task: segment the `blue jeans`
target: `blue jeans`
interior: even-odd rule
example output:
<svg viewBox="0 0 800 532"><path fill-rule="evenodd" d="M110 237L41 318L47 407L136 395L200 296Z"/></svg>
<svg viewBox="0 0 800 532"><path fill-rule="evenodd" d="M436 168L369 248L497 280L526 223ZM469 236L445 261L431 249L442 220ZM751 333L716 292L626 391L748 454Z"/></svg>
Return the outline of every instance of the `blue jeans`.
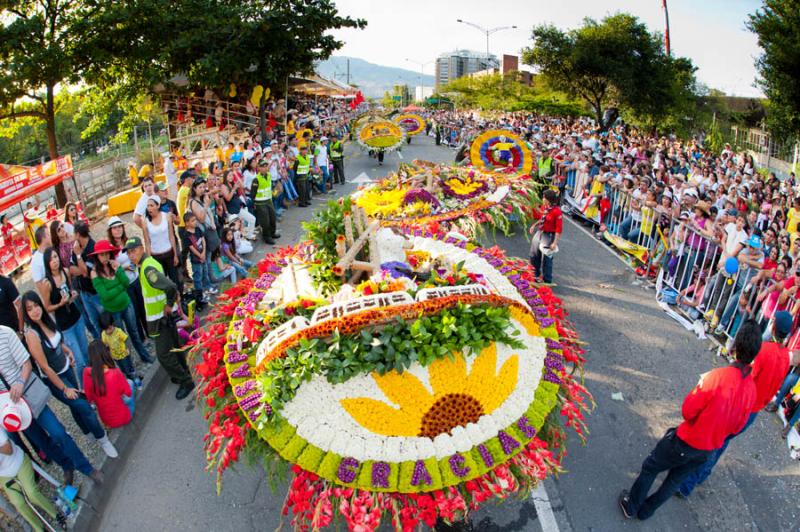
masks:
<svg viewBox="0 0 800 532"><path fill-rule="evenodd" d="M713 451L708 451L696 449L683 442L677 435L675 429L670 429L651 452L642 464L641 472L631 488L629 509L641 520L648 519L665 502L671 498L683 480L693 471L705 462ZM658 474L664 471L669 471L658 490L648 497L648 493Z"/></svg>
<svg viewBox="0 0 800 532"><path fill-rule="evenodd" d="M56 462L65 472L77 470L88 476L94 469L55 415L46 405L40 414L24 432L25 436L30 440L35 447L43 451L48 457Z"/></svg>
<svg viewBox="0 0 800 532"><path fill-rule="evenodd" d="M227 279L229 279L230 284L235 284L237 281L237 272L235 268L229 268L231 269L219 270L219 276L215 275L212 282L219 283Z"/></svg>
<svg viewBox="0 0 800 532"><path fill-rule="evenodd" d="M78 376L82 376L83 370L88 364L88 340L86 334L86 325L82 316L72 327L62 331L63 338L65 343L74 354L76 367L75 370Z"/></svg>
<svg viewBox="0 0 800 532"><path fill-rule="evenodd" d="M291 179L285 179L281 181L283 185L284 190L287 200L292 201L296 200L298 198L298 194L293 183Z"/></svg>
<svg viewBox="0 0 800 532"><path fill-rule="evenodd" d="M800 379L800 375L793 371L788 374L785 378L783 383L778 392L773 400L775 404L779 405L785 397L797 383Z"/></svg>
<svg viewBox="0 0 800 532"><path fill-rule="evenodd" d="M137 379L134 366L130 354L123 359L115 360L116 365L120 370L125 375L128 380L133 380Z"/></svg>
<svg viewBox="0 0 800 532"><path fill-rule="evenodd" d="M759 412L753 412L742 429L738 433L728 436L725 440L721 448L713 451L706 462L702 464L689 474L683 481L678 489L683 496L688 497L695 488L706 480L711 473L714 467L726 449L730 441L737 436L745 431L754 421Z"/></svg>
<svg viewBox="0 0 800 532"><path fill-rule="evenodd" d="M241 278L246 278L248 275L247 269L241 265L238 265L240 264L233 262L228 263L233 267L236 272L238 277Z"/></svg>
<svg viewBox="0 0 800 532"><path fill-rule="evenodd" d="M212 277L211 272L212 263L210 255L207 251L206 253L206 257L204 265L205 265L204 270L204 282L209 288L213 283L217 283L220 281Z"/></svg>
<svg viewBox="0 0 800 532"><path fill-rule="evenodd" d="M81 431L85 434L91 433L96 439L100 439L106 435L105 431L99 421L95 412L90 405L81 394L75 399L70 399L65 396L63 391L55 386L50 380L46 378L42 380L47 384L55 398L64 404L69 408L73 418ZM62 381L68 386L79 390L76 376L72 368L68 368L64 373L58 374Z"/></svg>
<svg viewBox="0 0 800 532"><path fill-rule="evenodd" d="M136 384L131 379L127 379L132 392L131 396L122 395L121 398L123 402L129 409L132 417L134 416L135 410Z"/></svg>
<svg viewBox="0 0 800 532"><path fill-rule="evenodd" d="M192 274L194 289L200 291L207 290L212 287L208 272L208 267L207 263L191 262L192 270Z"/></svg>
<svg viewBox="0 0 800 532"><path fill-rule="evenodd" d="M633 223L633 218L628 214L622 221L619 227L618 235L625 238L630 231Z"/></svg>
<svg viewBox="0 0 800 532"><path fill-rule="evenodd" d="M81 299L87 320L86 325L89 330L95 339L100 339L99 315L104 311L98 295L85 292L81 292Z"/></svg>
<svg viewBox="0 0 800 532"><path fill-rule="evenodd" d="M327 190L327 187L330 180L330 175L329 168L327 164L324 165L320 167L320 168L322 175L322 186L324 190Z"/></svg>
<svg viewBox="0 0 800 532"><path fill-rule="evenodd" d="M148 363L153 363L154 359L147 350L141 338L138 333L136 318L132 303L130 303L123 311L112 313L113 318L116 325L121 328L123 323L130 339L133 345L143 362Z"/></svg>
<svg viewBox="0 0 800 532"><path fill-rule="evenodd" d="M537 276L541 276L544 283L552 283L553 269L553 256L548 256L541 252L539 248L540 239L535 236L532 240L531 248L533 252L530 258L530 262L534 269Z"/></svg>

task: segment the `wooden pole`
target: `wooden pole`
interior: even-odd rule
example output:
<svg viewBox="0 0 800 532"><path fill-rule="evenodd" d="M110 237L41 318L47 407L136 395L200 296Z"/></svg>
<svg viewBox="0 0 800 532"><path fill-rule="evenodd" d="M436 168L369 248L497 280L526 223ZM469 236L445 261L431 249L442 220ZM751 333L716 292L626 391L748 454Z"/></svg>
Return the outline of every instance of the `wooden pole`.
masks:
<svg viewBox="0 0 800 532"><path fill-rule="evenodd" d="M379 221L372 221L369 225L364 233L363 232L334 267L343 272L349 269L355 260L357 255L367 241L377 230L379 226Z"/></svg>

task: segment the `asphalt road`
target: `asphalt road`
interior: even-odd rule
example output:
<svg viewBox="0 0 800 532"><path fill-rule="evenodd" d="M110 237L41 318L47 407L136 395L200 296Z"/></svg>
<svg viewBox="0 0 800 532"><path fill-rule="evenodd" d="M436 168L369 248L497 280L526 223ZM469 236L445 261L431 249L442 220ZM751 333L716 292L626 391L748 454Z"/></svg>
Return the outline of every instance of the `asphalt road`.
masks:
<svg viewBox="0 0 800 532"><path fill-rule="evenodd" d="M472 516L476 531L509 531L726 530L798 530L800 523L796 494L800 492L800 465L790 460L775 417L762 413L748 432L733 441L711 478L688 500L671 499L649 522L624 521L615 503L620 489L629 487L646 455L666 429L680 422L680 402L702 373L720 363L707 346L659 311L651 291L634 284L633 273L600 243L573 224L568 222L555 263L555 293L562 297L583 340L589 342L585 380L597 403L597 408L587 421L591 432L586 446L571 437L564 475L544 483L557 524L544 526L532 499L489 507ZM187 401L177 402L170 387L162 393L119 477L99 529L124 531L197 530L231 531L274 530L281 522L280 510L286 490L281 485L273 493L262 469L241 464L226 474L221 495L217 495L213 473L204 472L205 462L201 442L206 426L199 409ZM383 167L353 148L346 165L348 181L363 174L370 178L380 177L403 161L418 158L451 162L454 151L434 146L432 140L417 138L399 154L387 154ZM302 233L298 223L311 214L309 209L293 208L280 221L281 244L294 243ZM497 239L510 255L527 256L528 244L521 236ZM349 193L356 185L349 182L340 192ZM612 393L622 392L623 401L611 400Z"/></svg>

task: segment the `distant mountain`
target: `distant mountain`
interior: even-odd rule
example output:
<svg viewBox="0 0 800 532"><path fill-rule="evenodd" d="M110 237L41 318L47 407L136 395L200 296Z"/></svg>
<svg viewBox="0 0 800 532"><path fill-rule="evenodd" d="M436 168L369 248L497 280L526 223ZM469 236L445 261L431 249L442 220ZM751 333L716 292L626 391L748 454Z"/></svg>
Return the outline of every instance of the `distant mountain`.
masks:
<svg viewBox="0 0 800 532"><path fill-rule="evenodd" d="M366 97L382 97L385 91L391 91L394 85L405 84L412 88L420 84L420 75L418 71L400 68L390 67L374 64L361 59L341 56L336 56L318 63L316 70L322 76L335 79L341 82L347 82L347 60L350 59L350 83L357 85ZM425 75L423 81L426 86L433 86L435 76Z"/></svg>

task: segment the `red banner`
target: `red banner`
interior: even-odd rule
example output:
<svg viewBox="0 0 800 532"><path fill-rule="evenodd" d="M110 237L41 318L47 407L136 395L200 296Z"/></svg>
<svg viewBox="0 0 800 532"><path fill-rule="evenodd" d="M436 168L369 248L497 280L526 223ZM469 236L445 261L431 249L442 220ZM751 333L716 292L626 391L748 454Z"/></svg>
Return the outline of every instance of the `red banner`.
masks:
<svg viewBox="0 0 800 532"><path fill-rule="evenodd" d="M9 167L7 171L0 171L0 213L11 206L21 203L27 198L56 185L64 180L73 176L73 169L71 157L67 155L34 167L21 167L17 166Z"/></svg>

